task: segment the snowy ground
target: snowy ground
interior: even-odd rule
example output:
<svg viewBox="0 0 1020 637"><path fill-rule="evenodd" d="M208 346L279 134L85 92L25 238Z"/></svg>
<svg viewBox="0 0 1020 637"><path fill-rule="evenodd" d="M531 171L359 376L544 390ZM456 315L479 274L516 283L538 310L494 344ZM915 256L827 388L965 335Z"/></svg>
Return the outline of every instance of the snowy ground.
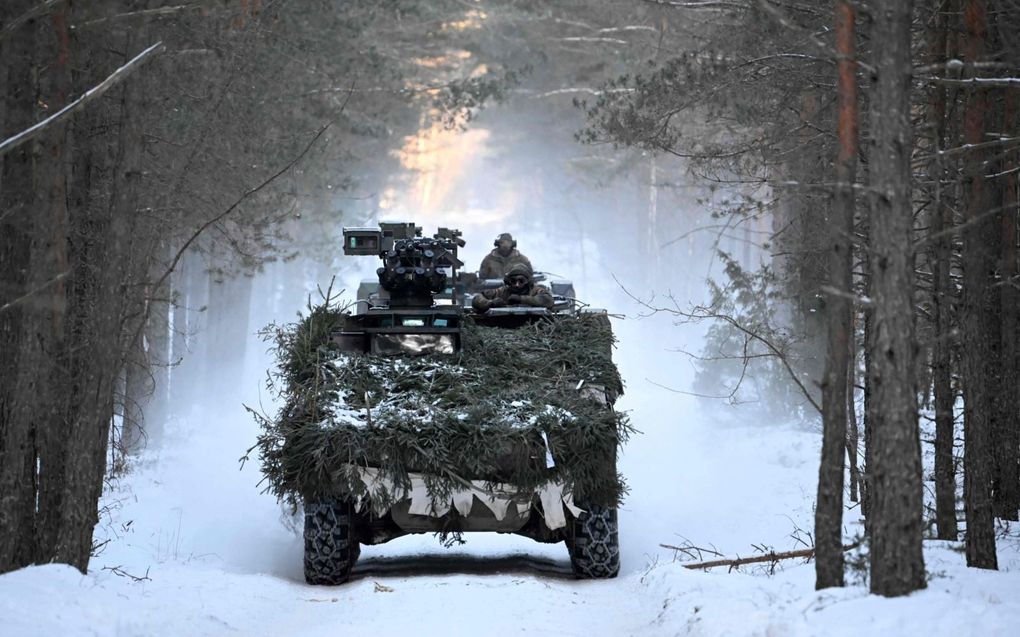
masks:
<svg viewBox="0 0 1020 637"><path fill-rule="evenodd" d="M446 549L433 536L413 536L364 550L352 583L338 588L312 587L302 581L300 538L285 525L279 506L255 487L260 477L253 463L238 471L238 460L256 435L251 420L232 399L215 409L204 405L175 421L160 452L149 455L103 499L109 509L97 534L111 538L86 577L66 566L39 566L0 576L0 635L510 635L887 635L908 636L1013 635L1020 620L1020 538L1015 531L1000 542L1000 573L966 569L959 545L927 543L928 590L895 601L871 596L860 581L842 590L813 591L813 565L790 562L771 577L760 570L699 572L684 569L661 544L692 543L730 555L755 553L755 546L794 550L810 530L818 451L818 434L784 423L723 424L700 411L691 399L659 388L644 379L681 387L687 380L684 360L662 352L673 328L657 323L626 321L621 327L620 357L629 392L621 403L640 430L621 460L632 490L620 515L624 571L613 581L580 582L570 579L565 547L500 535L468 535L466 545Z"/></svg>

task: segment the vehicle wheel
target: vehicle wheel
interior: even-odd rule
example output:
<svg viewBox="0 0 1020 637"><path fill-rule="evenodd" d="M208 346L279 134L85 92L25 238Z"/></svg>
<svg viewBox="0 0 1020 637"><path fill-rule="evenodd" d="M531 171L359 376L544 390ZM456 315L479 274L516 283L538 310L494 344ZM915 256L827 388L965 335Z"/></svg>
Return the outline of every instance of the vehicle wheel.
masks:
<svg viewBox="0 0 1020 637"><path fill-rule="evenodd" d="M340 500L329 500L317 502L305 502L304 553L304 563L305 579L309 584L322 585L337 585L346 582L360 553L360 548L354 532L354 510L351 502Z"/></svg>
<svg viewBox="0 0 1020 637"><path fill-rule="evenodd" d="M591 506L578 517L571 520L569 537L567 543L574 575L579 578L587 579L616 577L619 571L620 561L617 510L596 506Z"/></svg>

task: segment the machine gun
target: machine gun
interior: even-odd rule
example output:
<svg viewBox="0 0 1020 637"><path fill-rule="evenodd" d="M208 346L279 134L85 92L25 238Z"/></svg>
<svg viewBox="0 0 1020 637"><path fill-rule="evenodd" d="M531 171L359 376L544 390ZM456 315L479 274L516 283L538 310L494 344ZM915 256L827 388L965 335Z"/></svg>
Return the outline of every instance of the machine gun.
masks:
<svg viewBox="0 0 1020 637"><path fill-rule="evenodd" d="M461 352L461 327L466 315L479 324L503 327L516 327L550 315L545 308L521 307L495 308L481 316L468 313L470 295L503 282L479 280L474 272L457 272L465 265L458 257L458 249L465 246L461 231L442 227L431 237L422 237L422 228L412 223L382 223L377 227L343 228L344 255L375 256L383 261L377 271L377 281L363 280L358 289L356 314L347 316L342 327L332 334L332 340L344 351L355 353L412 355ZM551 280L547 283L558 298L558 304L552 311L574 311L575 305L572 283L562 280ZM446 304L436 304L437 298L451 301Z"/></svg>
<svg viewBox="0 0 1020 637"><path fill-rule="evenodd" d="M464 265L457 255L457 250L465 245L461 231L442 227L431 237L422 237L422 228L412 223L380 223L379 228L343 228L344 255L375 255L384 262L377 272L380 287L389 293L389 307L394 308L429 308L435 303L434 295L452 291L454 304L458 303L456 287L450 284L457 279L457 270Z"/></svg>

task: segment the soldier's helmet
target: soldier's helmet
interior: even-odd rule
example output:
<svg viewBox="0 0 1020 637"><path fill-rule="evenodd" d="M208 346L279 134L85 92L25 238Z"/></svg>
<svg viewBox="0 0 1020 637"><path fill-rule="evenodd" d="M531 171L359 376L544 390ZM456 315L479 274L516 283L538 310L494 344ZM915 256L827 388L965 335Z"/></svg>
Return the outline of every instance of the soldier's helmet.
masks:
<svg viewBox="0 0 1020 637"><path fill-rule="evenodd" d="M504 277L504 283L510 287L523 288L532 282L533 274L532 269L527 265L523 263L516 263L508 270Z"/></svg>

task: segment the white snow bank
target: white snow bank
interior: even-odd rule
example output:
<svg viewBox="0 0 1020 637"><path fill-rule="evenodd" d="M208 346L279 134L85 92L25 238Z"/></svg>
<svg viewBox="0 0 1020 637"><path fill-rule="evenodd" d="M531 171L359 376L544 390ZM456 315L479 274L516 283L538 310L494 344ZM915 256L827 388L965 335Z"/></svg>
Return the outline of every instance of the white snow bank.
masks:
<svg viewBox="0 0 1020 637"><path fill-rule="evenodd" d="M609 581L579 582L520 569L513 573L394 576L363 575L342 587L315 587L274 576L229 573L203 565L174 563L152 568L149 581L136 582L105 570L83 576L70 567L53 565L28 568L0 577L0 609L4 635L93 635L125 637L148 635L334 635L338 634L443 635L511 634L568 635L830 636L891 635L913 637L1013 634L1020 617L1020 578L1016 547L1000 547L1000 560L1013 570L996 573L965 568L963 555L934 542L925 551L932 577L928 588L905 598L887 599L869 595L863 585L814 592L812 564L791 567L771 578L738 573L691 571L671 562Z"/></svg>

